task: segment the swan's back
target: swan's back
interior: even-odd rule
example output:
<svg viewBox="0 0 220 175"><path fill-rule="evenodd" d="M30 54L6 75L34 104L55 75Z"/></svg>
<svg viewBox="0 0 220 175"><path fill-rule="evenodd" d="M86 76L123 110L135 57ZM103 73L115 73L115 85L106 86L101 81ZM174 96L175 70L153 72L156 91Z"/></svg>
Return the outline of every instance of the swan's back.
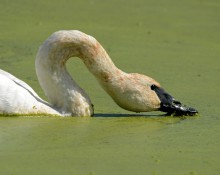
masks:
<svg viewBox="0 0 220 175"><path fill-rule="evenodd" d="M35 98L40 98L32 88L27 84L21 80L17 78L11 74L7 72L0 69L0 75L2 75L9 79L19 86L23 87L24 88L32 94L33 94L33 96L37 97Z"/></svg>
<svg viewBox="0 0 220 175"><path fill-rule="evenodd" d="M39 102L44 102L34 91L31 87L24 82L18 79L12 75L7 72L0 70L0 114L31 114L38 113L40 107L41 108L42 107Z"/></svg>

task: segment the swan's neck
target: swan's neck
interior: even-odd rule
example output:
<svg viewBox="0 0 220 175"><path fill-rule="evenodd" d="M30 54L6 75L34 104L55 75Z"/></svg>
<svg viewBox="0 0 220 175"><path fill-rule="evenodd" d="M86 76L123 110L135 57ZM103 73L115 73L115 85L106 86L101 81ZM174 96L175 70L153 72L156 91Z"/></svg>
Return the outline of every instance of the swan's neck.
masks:
<svg viewBox="0 0 220 175"><path fill-rule="evenodd" d="M49 99L49 102L60 112L68 115L68 113L71 115L92 115L93 111L91 102L88 96L76 83L71 77L67 71L65 64L67 60L71 57L77 57L81 58L84 63L92 74L97 78L102 85L111 78L111 76L115 75L121 71L115 66L102 46L92 37L81 32L77 31L59 31L50 36L41 47L37 55L36 62L36 70L39 81L46 95Z"/></svg>

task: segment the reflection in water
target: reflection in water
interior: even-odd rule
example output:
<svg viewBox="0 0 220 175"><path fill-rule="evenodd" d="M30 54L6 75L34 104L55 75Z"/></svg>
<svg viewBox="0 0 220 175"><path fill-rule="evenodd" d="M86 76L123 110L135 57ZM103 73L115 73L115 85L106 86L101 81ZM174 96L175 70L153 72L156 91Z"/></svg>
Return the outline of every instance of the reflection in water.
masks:
<svg viewBox="0 0 220 175"><path fill-rule="evenodd" d="M177 117L173 116L167 116L164 114L145 114L141 113L135 114L127 114L117 113L119 114L111 113L97 113L92 117L99 118L101 117L106 118L106 117L113 118L128 118L132 119L133 118L135 120L134 118L138 118L139 121L141 117L146 122L152 121L150 122L161 122L165 124L171 124L178 123L188 118L192 118L192 116L181 116Z"/></svg>
<svg viewBox="0 0 220 175"><path fill-rule="evenodd" d="M133 114L125 114L117 113L119 114L111 113L107 113L109 114L103 113L98 113L94 114L94 117L152 117L154 116L163 117L166 115L160 114L159 115L153 114L145 114L141 113Z"/></svg>

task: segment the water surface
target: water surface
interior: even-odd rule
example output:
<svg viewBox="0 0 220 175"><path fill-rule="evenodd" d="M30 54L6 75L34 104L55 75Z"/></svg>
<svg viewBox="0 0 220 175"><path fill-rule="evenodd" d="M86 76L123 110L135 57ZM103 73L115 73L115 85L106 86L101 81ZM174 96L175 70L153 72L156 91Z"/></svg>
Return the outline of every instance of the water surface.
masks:
<svg viewBox="0 0 220 175"><path fill-rule="evenodd" d="M197 0L176 1L172 0L164 1L143 0L137 1L112 1L106 2L98 0L70 1L57 1L41 0L35 1L19 0L15 2L2 0L0 8L0 68L10 72L31 85L39 95L45 98L36 78L34 67L34 60L39 45L53 32L62 29L79 29L96 37L108 52L117 66L127 72L137 72L152 76L161 83L164 88L182 102L198 109L200 113L197 117L176 118L161 116L161 113L153 113L138 115L119 108L101 88L79 59L74 58L68 62L68 69L80 85L87 91L95 106L95 118L62 118L42 116L38 117L0 117L0 174L23 174L42 174L113 175L145 174L156 175L194 175L219 174L220 152L219 104L220 104L219 82L220 70L219 66L220 44L220 10L219 12L220 2L216 0L205 1Z"/></svg>

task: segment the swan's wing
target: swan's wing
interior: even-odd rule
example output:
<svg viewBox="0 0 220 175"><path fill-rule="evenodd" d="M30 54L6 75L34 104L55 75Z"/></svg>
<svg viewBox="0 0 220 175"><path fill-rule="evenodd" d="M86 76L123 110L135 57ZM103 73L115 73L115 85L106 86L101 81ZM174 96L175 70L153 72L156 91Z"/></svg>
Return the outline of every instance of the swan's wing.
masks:
<svg viewBox="0 0 220 175"><path fill-rule="evenodd" d="M40 98L36 93L28 84L21 80L17 78L11 74L1 69L0 70L0 75L3 75L9 79L13 81L18 85L24 88L30 92L32 94L34 95L32 96L36 96L35 97L40 99Z"/></svg>
<svg viewBox="0 0 220 175"><path fill-rule="evenodd" d="M40 98L34 91L31 87L24 82L18 79L9 73L6 72L2 70L0 70L0 114L22 114L33 113L34 109L38 107L39 101L44 101L40 99Z"/></svg>

